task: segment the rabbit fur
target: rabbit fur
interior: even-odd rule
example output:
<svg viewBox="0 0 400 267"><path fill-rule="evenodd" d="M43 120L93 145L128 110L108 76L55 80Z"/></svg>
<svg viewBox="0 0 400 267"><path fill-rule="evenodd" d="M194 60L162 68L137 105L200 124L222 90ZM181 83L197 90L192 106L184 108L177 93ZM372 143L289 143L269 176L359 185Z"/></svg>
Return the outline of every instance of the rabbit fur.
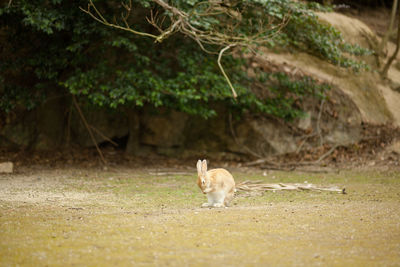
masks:
<svg viewBox="0 0 400 267"><path fill-rule="evenodd" d="M202 192L207 195L208 202L203 204L202 207L227 207L230 203L234 196L235 188L235 182L233 177L227 170L220 168L207 171L207 160L198 160L197 165L198 178L197 183Z"/></svg>

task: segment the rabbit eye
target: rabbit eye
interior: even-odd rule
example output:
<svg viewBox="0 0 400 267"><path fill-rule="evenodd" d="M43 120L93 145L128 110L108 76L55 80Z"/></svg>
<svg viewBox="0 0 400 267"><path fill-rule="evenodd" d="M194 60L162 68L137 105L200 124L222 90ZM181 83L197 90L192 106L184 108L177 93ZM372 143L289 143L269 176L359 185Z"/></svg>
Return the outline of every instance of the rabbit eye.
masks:
<svg viewBox="0 0 400 267"><path fill-rule="evenodd" d="M204 185L205 184L205 180L202 180L202 184Z"/></svg>

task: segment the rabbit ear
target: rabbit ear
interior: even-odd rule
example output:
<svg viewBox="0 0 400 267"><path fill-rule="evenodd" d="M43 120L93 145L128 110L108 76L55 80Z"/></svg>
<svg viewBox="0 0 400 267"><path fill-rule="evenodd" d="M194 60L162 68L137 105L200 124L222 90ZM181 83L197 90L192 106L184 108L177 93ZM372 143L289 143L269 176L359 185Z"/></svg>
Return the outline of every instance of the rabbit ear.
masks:
<svg viewBox="0 0 400 267"><path fill-rule="evenodd" d="M202 161L202 165L201 169L203 173L206 173L207 171L207 161L205 160Z"/></svg>
<svg viewBox="0 0 400 267"><path fill-rule="evenodd" d="M199 176L202 172L202 164L201 160L198 160L197 165L197 170Z"/></svg>

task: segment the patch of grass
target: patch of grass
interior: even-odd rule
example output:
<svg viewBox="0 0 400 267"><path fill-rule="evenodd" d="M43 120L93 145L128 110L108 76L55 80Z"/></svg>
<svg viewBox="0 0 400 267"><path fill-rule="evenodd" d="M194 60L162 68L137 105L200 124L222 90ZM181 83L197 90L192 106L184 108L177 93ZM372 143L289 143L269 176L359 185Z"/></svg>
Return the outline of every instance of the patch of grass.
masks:
<svg viewBox="0 0 400 267"><path fill-rule="evenodd" d="M27 202L12 197L0 188L0 265L63 265L86 265L99 266L122 265L171 265L176 266L189 265L232 266L255 265L336 265L340 266L385 265L396 265L400 260L400 173L379 171L315 174L291 172L270 172L265 176L260 172L246 173L232 172L237 181L252 180L262 180L267 183L289 183L306 181L313 184L346 186L349 193L345 195L325 192L279 191L249 196L238 194L232 207L227 209L202 209L198 207L207 199L197 187L195 174L187 175L152 176L147 173L129 170L103 172L87 171L70 173L59 177L51 171L29 187L30 179L11 176L0 183L7 183L8 189L33 190L38 194L64 193L63 199L42 197ZM72 198L73 193L79 193L80 198Z"/></svg>

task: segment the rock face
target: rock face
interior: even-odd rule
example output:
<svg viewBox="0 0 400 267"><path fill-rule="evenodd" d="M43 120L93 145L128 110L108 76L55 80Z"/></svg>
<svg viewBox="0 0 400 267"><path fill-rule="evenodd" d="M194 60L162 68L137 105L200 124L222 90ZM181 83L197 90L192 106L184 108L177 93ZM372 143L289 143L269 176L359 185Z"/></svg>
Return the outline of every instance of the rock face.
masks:
<svg viewBox="0 0 400 267"><path fill-rule="evenodd" d="M36 121L36 115L33 111L28 113L19 113L13 118L9 119L9 122L4 125L0 130L0 134L1 142L3 147L12 148L27 148L31 146L35 142L37 135L37 131L35 123Z"/></svg>
<svg viewBox="0 0 400 267"><path fill-rule="evenodd" d="M113 138L120 138L128 135L129 129L128 115L122 110L113 110L107 109L93 108L90 110L86 109L82 110L86 120L92 131L95 139L98 144L102 143ZM84 147L89 147L94 146L93 142L87 129L77 111L74 110L71 120L71 132L72 138L75 142Z"/></svg>
<svg viewBox="0 0 400 267"><path fill-rule="evenodd" d="M295 138L287 126L276 120L261 118L247 118L242 122L237 124L236 129L236 142L238 143L239 151L244 154L252 154L255 156L264 157L269 155L273 155L294 152L297 148L296 142Z"/></svg>
<svg viewBox="0 0 400 267"><path fill-rule="evenodd" d="M354 44L358 44L364 47L368 47L370 43L369 40L376 38L375 35L369 27L364 23L358 19L352 18L342 14L334 12L318 12L317 14L320 20L334 27L340 31L344 35L347 42ZM351 27L348 26L351 25Z"/></svg>
<svg viewBox="0 0 400 267"><path fill-rule="evenodd" d="M306 53L298 53L294 54L286 53L279 54L266 52L267 57L260 55L259 62L271 62L278 65L285 65L291 68L299 69L304 73L331 84L344 94L354 103L356 112L360 112L362 123L381 124L392 123L400 127L400 113L398 102L396 100L400 99L400 93L391 89L389 84L382 80L377 73L372 71L359 73L355 73L350 70L340 68ZM317 13L321 20L332 25L341 31L345 40L354 44L356 43L368 49L372 40L377 40L376 36L367 25L356 19L332 12L326 13ZM389 70L389 77L393 82L400 83L400 72L394 67ZM376 63L376 58L372 55L362 58L369 64L374 67ZM388 50L394 50L391 43ZM394 63L399 62L399 58Z"/></svg>
<svg viewBox="0 0 400 267"><path fill-rule="evenodd" d="M140 111L127 109L113 111L105 110L85 111L84 115L93 132L97 145L110 139L127 138L125 150L128 155L146 155L154 153L170 156L185 157L205 157L210 156L221 159L236 159L241 155L251 155L261 157L289 153L298 150L300 145L305 147L319 145L311 140L303 141L305 135L320 135L324 143L328 143L344 145L359 141L362 117L357 107L346 94L338 90L334 90L329 93L329 100L323 105L317 102L304 107L307 111L306 116L291 123L286 123L277 119L249 114L240 116L230 115L223 107L217 108L219 116L207 120L180 112L166 109L155 110L147 108ZM53 150L59 144L64 144L67 137L66 131L68 118L64 118L63 113L45 114L53 112L53 107L47 105L48 111L44 107L32 114L29 114L19 122L13 122L2 129L0 133L18 147L30 147L34 149L47 149L53 144ZM95 146L88 133L78 114L71 114L71 142L85 147ZM300 134L293 131L293 127L299 129ZM39 118L47 118L46 122L41 122ZM33 114L43 114L37 116Z"/></svg>
<svg viewBox="0 0 400 267"><path fill-rule="evenodd" d="M185 124L188 118L186 114L172 110L161 109L159 110L151 110L144 113L140 120L141 126L143 129L140 136L140 141L142 144L149 145L166 148L171 147L179 147L184 145L185 139L184 132Z"/></svg>
<svg viewBox="0 0 400 267"><path fill-rule="evenodd" d="M339 90L337 89L329 92L330 101L323 106L322 107L322 115L318 127L317 124L317 114L314 113L315 129L321 128L321 137L323 142L338 145L346 145L355 143L359 141L361 137L362 116L356 105L354 103L348 96Z"/></svg>
<svg viewBox="0 0 400 267"><path fill-rule="evenodd" d="M243 154L262 157L293 152L302 147L318 146L322 143L343 145L359 142L363 123L379 124L392 123L400 127L400 94L381 81L378 75L371 72L356 74L348 70L343 69L304 53L291 54L287 53L280 54L270 53L267 49L264 54L256 57L255 62L258 66L272 64L283 66L289 71L293 69L314 77L319 81L327 82L334 86L324 101L304 101L302 108L306 111L305 116L290 123L286 123L269 117L246 114L239 117L232 115L222 106L214 107L219 116L206 120L180 112L163 108L156 109L148 107L138 110L123 108L115 110L96 108L82 108L83 113L93 133L97 145L111 139L128 139L124 150L131 155L145 155L151 153L156 153L170 156L195 157L206 157L210 155L228 159L234 159ZM50 150L70 143L84 147L95 146L79 114L74 108L71 113L68 99L59 98L47 102L42 106L31 112L19 113L4 123L0 121L0 147L13 148L29 148L39 150ZM364 35L373 35L366 25L360 22L335 13L322 13L320 18L342 30L345 39L353 43L368 44ZM389 78L400 84L400 71L393 69L389 72ZM395 143L392 150L399 153L399 146ZM247 71L252 75L252 68ZM353 28L347 25L355 25Z"/></svg>
<svg viewBox="0 0 400 267"><path fill-rule="evenodd" d="M392 152L396 153L400 155L400 142L399 140L395 142L387 149L391 152Z"/></svg>

